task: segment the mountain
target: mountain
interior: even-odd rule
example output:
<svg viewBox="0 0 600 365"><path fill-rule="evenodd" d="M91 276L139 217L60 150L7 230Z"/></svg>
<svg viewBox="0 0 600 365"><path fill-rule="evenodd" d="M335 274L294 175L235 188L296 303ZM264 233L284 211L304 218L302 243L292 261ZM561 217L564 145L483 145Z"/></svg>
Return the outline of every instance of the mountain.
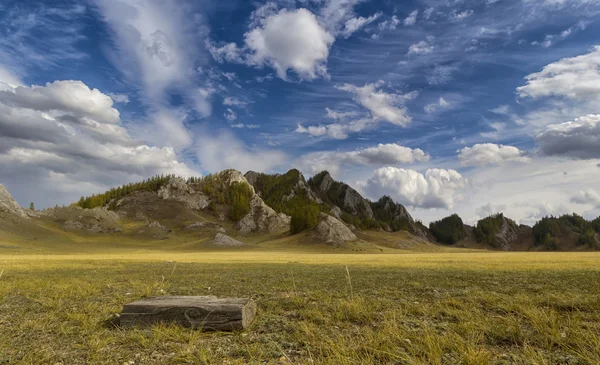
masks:
<svg viewBox="0 0 600 365"><path fill-rule="evenodd" d="M34 211L20 207L6 189L0 184L0 249L10 242L28 245L40 240L72 243L96 237L115 237L101 242L120 242L130 240L144 242L166 240L183 244L193 242L194 246L250 247L271 242L293 242L297 244L323 243L337 248L362 250L366 247L410 248L417 244L441 244L462 247L511 251L524 250L600 250L600 218L590 222L577 215L544 218L531 227L519 225L501 213L479 220L474 227L467 225L455 214L430 224L429 228L413 219L405 207L386 195L373 203L346 183L335 181L326 170L307 180L298 170L293 169L284 174L266 174L250 171L244 175L234 170L228 170L198 178L183 179L172 175L155 176L140 182L114 188L104 193L85 197L70 206Z"/></svg>

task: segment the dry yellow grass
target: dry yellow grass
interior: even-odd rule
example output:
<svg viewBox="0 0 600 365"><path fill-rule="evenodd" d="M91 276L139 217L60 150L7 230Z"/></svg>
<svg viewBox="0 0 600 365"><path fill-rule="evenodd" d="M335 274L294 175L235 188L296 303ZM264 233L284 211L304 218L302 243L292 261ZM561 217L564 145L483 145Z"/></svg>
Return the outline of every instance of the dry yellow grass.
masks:
<svg viewBox="0 0 600 365"><path fill-rule="evenodd" d="M283 363L306 364L600 364L600 253L508 253L439 249L433 252L399 251L385 248L361 253L343 253L321 246L273 246L268 250L218 250L199 252L149 249L131 242L128 249L108 247L103 251L68 254L66 250L41 254L14 251L0 256L0 364L210 364ZM205 333L167 326L146 330L123 330L109 326L104 320L111 314L118 312L123 304L143 296L168 295L207 295L253 297L259 304L259 314L255 323L247 332L234 334Z"/></svg>

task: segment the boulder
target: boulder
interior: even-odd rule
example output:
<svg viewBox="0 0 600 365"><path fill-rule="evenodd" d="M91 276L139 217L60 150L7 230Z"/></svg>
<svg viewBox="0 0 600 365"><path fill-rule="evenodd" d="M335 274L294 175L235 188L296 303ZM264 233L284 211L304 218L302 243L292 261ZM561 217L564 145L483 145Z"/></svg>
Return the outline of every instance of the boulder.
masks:
<svg viewBox="0 0 600 365"><path fill-rule="evenodd" d="M333 245L342 245L348 242L355 241L359 238L341 221L334 217L321 212L319 215L319 222L313 232L313 239Z"/></svg>
<svg viewBox="0 0 600 365"><path fill-rule="evenodd" d="M161 187L158 192L158 196L163 199L171 199L183 202L190 209L202 210L209 206L210 200L204 193L195 191L194 189L181 178L172 178L169 182Z"/></svg>

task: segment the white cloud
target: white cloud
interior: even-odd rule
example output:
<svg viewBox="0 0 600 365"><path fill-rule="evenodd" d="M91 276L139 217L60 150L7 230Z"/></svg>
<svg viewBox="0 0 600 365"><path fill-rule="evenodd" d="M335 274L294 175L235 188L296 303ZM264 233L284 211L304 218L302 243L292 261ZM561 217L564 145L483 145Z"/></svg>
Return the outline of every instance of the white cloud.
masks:
<svg viewBox="0 0 600 365"><path fill-rule="evenodd" d="M22 86L23 84L19 77L12 72L12 71L1 65L0 66L0 91L5 90L9 90L18 86Z"/></svg>
<svg viewBox="0 0 600 365"><path fill-rule="evenodd" d="M128 104L130 100L129 101L129 97L127 94L111 93L107 93L107 95L114 101L112 102L119 103Z"/></svg>
<svg viewBox="0 0 600 365"><path fill-rule="evenodd" d="M310 80L320 77L327 77L326 65L330 47L335 40L334 36L323 28L319 23L315 15L307 9L303 8L291 11L283 9L276 13L270 12L264 13L266 17L255 19L254 23L256 27L244 34L244 48L239 48L234 42L218 48L208 40L207 47L215 59L220 62L226 61L246 64L252 66L260 67L269 66L273 68L281 79L286 80L288 70L295 72L301 79Z"/></svg>
<svg viewBox="0 0 600 365"><path fill-rule="evenodd" d="M189 175L194 173L185 164L179 161L173 148L148 146L133 139L121 124L119 112L114 108L112 98L96 89L91 89L81 81L55 81L44 86L18 87L10 91L0 91L0 169L3 179L10 185L25 181L35 181L36 187L28 190L42 206L54 205L53 192L65 199L77 200L80 194L96 192L121 183L138 180L155 174L170 173ZM80 188L67 191L50 183L54 179L59 179L66 184L85 186L93 185L95 190L82 192Z"/></svg>
<svg viewBox="0 0 600 365"><path fill-rule="evenodd" d="M372 176L362 185L362 190L366 192L369 197L375 198L384 195L389 195L395 200L402 204L414 207L429 208L439 208L452 209L456 201L461 199L461 191L466 186L467 182L465 178L455 170L436 169L429 169L423 174L414 170L391 167L385 167L376 170Z"/></svg>
<svg viewBox="0 0 600 365"><path fill-rule="evenodd" d="M419 10L415 10L409 14L410 15L406 17L403 22L405 26L411 26L415 24L416 24L416 20L418 15Z"/></svg>
<svg viewBox="0 0 600 365"><path fill-rule="evenodd" d="M337 112L332 110L328 108L326 108L327 115L325 115L329 118L336 120L347 119L345 118L357 116L359 114L356 112Z"/></svg>
<svg viewBox="0 0 600 365"><path fill-rule="evenodd" d="M198 56L196 47L189 47L199 36L203 38L205 30L198 22L199 17L193 17L193 13L188 13L190 9L182 6L176 1L154 1L94 0L102 16L112 31L117 53L111 59L124 75L137 82L140 77L145 94L153 99L160 99L167 88L174 87L187 84L188 79L194 68L193 62Z"/></svg>
<svg viewBox="0 0 600 365"><path fill-rule="evenodd" d="M381 119L393 124L405 127L410 123L411 119L407 114L407 110L403 105L406 101L415 97L416 93L403 94L387 93L380 90L384 83L383 81L379 81L378 83L366 84L362 87L349 84L338 85L336 88L352 93L356 102L369 110L374 118Z"/></svg>
<svg viewBox="0 0 600 365"><path fill-rule="evenodd" d="M588 204L600 208L600 195L595 190L591 189L586 189L588 190L580 191L571 197L571 202L578 204Z"/></svg>
<svg viewBox="0 0 600 365"><path fill-rule="evenodd" d="M265 172L269 172L274 168L282 165L288 161L288 156L281 151L250 148L246 147L243 142L236 138L231 132L224 131L215 135L208 133L202 133L198 139L197 144L197 156L201 166L205 171L215 172L231 168L244 172L250 170Z"/></svg>
<svg viewBox="0 0 600 365"><path fill-rule="evenodd" d="M340 165L355 166L359 165L368 166L377 166L407 164L429 161L430 156L420 149L414 149L396 144L379 144L373 147L363 148L352 151L325 151L308 153L300 157L297 163L304 167L303 171L309 171L313 173L326 169L333 173L339 171Z"/></svg>
<svg viewBox="0 0 600 365"><path fill-rule="evenodd" d="M237 119L237 115L232 109L228 108L227 109L225 113L224 112L224 117L229 121L231 122L236 120Z"/></svg>
<svg viewBox="0 0 600 365"><path fill-rule="evenodd" d="M438 65L433 68L430 74L426 78L430 85L440 85L445 84L452 80L452 74L459 68L455 66L442 65Z"/></svg>
<svg viewBox="0 0 600 365"><path fill-rule="evenodd" d="M311 126L305 127L301 125L297 125L296 133L306 134L315 137L327 136L334 139L344 139L348 138L349 133L357 133L374 127L378 122L372 118L363 118L344 123L336 123L325 125Z"/></svg>
<svg viewBox="0 0 600 365"><path fill-rule="evenodd" d="M547 48L552 46L556 41L565 39L570 36L581 30L585 30L590 23L586 21L579 21L574 25L566 29L558 34L550 34L545 36L544 41L540 43L542 47Z"/></svg>
<svg viewBox="0 0 600 365"><path fill-rule="evenodd" d="M382 31L391 30L395 30L397 27L401 22L399 18L395 15L389 20L384 21L380 23L379 22L378 28Z"/></svg>
<svg viewBox="0 0 600 365"><path fill-rule="evenodd" d="M476 144L471 147L465 147L458 151L458 157L462 165L469 166L480 166L509 163L511 162L528 163L532 161L524 152L513 146L507 146L499 144L486 143L484 144Z"/></svg>
<svg viewBox="0 0 600 365"><path fill-rule="evenodd" d="M363 17L358 17L347 20L343 29L341 32L341 36L344 38L349 38L352 34L378 19L382 14L380 13L376 13L367 18Z"/></svg>
<svg viewBox="0 0 600 365"><path fill-rule="evenodd" d="M329 33L336 35L344 26L346 21L355 17L354 6L363 1L364 0L323 0L324 5L319 12L319 21Z"/></svg>
<svg viewBox="0 0 600 365"><path fill-rule="evenodd" d="M468 9L461 12L457 12L455 11L450 15L450 19L453 21L460 21L465 19L469 17L474 14L473 10Z"/></svg>
<svg viewBox="0 0 600 365"><path fill-rule="evenodd" d="M536 136L536 142L539 144L541 152L547 155L551 155L564 156L581 159L595 159L600 158L600 114L595 115L591 114L577 118L575 120L559 124L548 125L545 129Z"/></svg>
<svg viewBox="0 0 600 365"><path fill-rule="evenodd" d="M434 10L434 8L432 7L428 7L423 13L423 17L427 20L429 20L433 14Z"/></svg>
<svg viewBox="0 0 600 365"><path fill-rule="evenodd" d="M242 107L247 105L248 103L239 99L235 97L225 97L223 100L223 105L228 106L233 106Z"/></svg>
<svg viewBox="0 0 600 365"><path fill-rule="evenodd" d="M187 104L196 109L201 117L209 117L212 111L211 100L214 89L209 85L200 89L191 81L196 79L196 70L199 62L204 62L203 54L199 48L190 46L207 35L207 27L203 24L202 17L195 6L181 6L181 2L174 0L135 0L131 1L121 0L93 0L99 13L111 32L112 44L114 48L108 55L109 59L124 76L126 80L139 86L143 100L148 107L148 119L158 121L157 128L162 128L162 133L166 133L166 139L180 141L192 141L191 132L187 131L183 123L173 124L186 118L173 117L180 112L170 109L168 92L179 92ZM168 119L169 128L163 128L166 114L173 114ZM189 136L182 137L182 131ZM173 131L176 135L168 136ZM135 127L141 131L142 127Z"/></svg>
<svg viewBox="0 0 600 365"><path fill-rule="evenodd" d="M450 103L449 103L442 97L440 97L437 103L435 103L429 104L424 107L424 111L429 114L432 114L436 112L441 109L445 109L450 107Z"/></svg>
<svg viewBox="0 0 600 365"><path fill-rule="evenodd" d="M334 175L338 174L343 166L350 168L358 166L378 166L408 164L429 161L430 156L418 148L414 149L396 144L380 144L373 147L363 148L352 151L325 151L313 152L300 156L295 162L295 166L307 174L314 174L324 170L328 171Z"/></svg>
<svg viewBox="0 0 600 365"><path fill-rule="evenodd" d="M507 208L506 205L501 204L499 205L489 203L479 207L476 211L478 215L478 218L485 218L498 213L501 213Z"/></svg>
<svg viewBox="0 0 600 365"><path fill-rule="evenodd" d="M417 43L413 44L409 47L408 54L415 54L420 55L432 53L434 49L434 47L430 42L429 40L424 40Z"/></svg>
<svg viewBox="0 0 600 365"><path fill-rule="evenodd" d="M87 117L100 119L108 123L118 123L120 120L120 114L116 109L112 108L113 102L110 96L103 94L97 89L91 89L81 81L56 81L53 83L48 83L44 86L21 87L17 87L11 91L0 91L2 103L9 106L19 108L31 109L43 112L65 109L69 110L78 117L83 118Z"/></svg>
<svg viewBox="0 0 600 365"><path fill-rule="evenodd" d="M600 46L595 46L589 53L571 58L565 58L546 66L539 72L526 76L526 85L517 88L517 94L521 97L529 97L536 98L540 97L557 96L580 101L592 99L597 99L600 95Z"/></svg>

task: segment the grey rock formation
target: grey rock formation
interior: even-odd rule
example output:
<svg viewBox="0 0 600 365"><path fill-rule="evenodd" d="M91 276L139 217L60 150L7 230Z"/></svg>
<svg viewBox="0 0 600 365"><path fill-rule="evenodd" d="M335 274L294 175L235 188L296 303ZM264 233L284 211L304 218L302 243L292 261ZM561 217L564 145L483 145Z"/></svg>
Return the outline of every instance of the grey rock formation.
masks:
<svg viewBox="0 0 600 365"><path fill-rule="evenodd" d="M29 217L25 210L18 204L4 186L0 184L0 212L3 212L13 214L21 218L28 219Z"/></svg>
<svg viewBox="0 0 600 365"><path fill-rule="evenodd" d="M99 207L91 209L85 209L78 207L63 207L48 209L40 212L41 215L51 218L58 222L62 222L63 228L67 230L75 230L86 231L92 233L110 233L121 232L122 230L119 224L119 216L115 212Z"/></svg>
<svg viewBox="0 0 600 365"><path fill-rule="evenodd" d="M276 232L279 231L289 230L291 218L283 213L278 213L264 203L264 201L255 193L250 203L250 212L239 221L236 223L235 229L246 234L251 232L256 233Z"/></svg>
<svg viewBox="0 0 600 365"><path fill-rule="evenodd" d="M214 238L214 239L210 241L210 243L217 246L226 247L235 247L244 246L247 244L246 243L235 239L226 235L222 233L217 233Z"/></svg>
<svg viewBox="0 0 600 365"><path fill-rule="evenodd" d="M162 186L158 192L158 196L163 199L171 199L183 202L189 208L199 210L205 209L210 204L210 200L204 193L196 191L181 178L172 178L167 185Z"/></svg>
<svg viewBox="0 0 600 365"><path fill-rule="evenodd" d="M330 214L338 219L341 219L342 212L340 208L336 206L333 206L331 210L330 209Z"/></svg>
<svg viewBox="0 0 600 365"><path fill-rule="evenodd" d="M520 235L521 229L513 220L503 217L502 224L499 231L496 235L496 240L499 246L502 250L507 251L512 249L511 244L519 239Z"/></svg>
<svg viewBox="0 0 600 365"><path fill-rule="evenodd" d="M239 171L234 170L230 169L231 170L225 170L219 173L218 176L219 180L223 182L227 186L231 186L235 182L246 184L250 187L254 194L254 188Z"/></svg>
<svg viewBox="0 0 600 365"><path fill-rule="evenodd" d="M319 218L319 222L313 232L313 240L319 241L334 245L342 245L347 242L356 241L358 238L344 223L336 218L321 212Z"/></svg>
<svg viewBox="0 0 600 365"><path fill-rule="evenodd" d="M253 171L248 171L244 176L248 182L248 183L254 187L256 186L260 173Z"/></svg>
<svg viewBox="0 0 600 365"><path fill-rule="evenodd" d="M379 201L373 204L373 206L378 206L379 211L389 217L392 217L392 223L408 222L409 232L424 239L428 239L428 233L426 229L417 224L404 206L398 203L395 203L390 197L382 197ZM387 226L383 229L391 232L391 227Z"/></svg>
<svg viewBox="0 0 600 365"><path fill-rule="evenodd" d="M373 218L373 212L369 201L361 196L355 189L344 183L336 183L327 171L322 178L322 180L316 188L319 195L322 199L328 201L330 196L335 196L337 200L330 203L338 204L342 210L353 215L361 216L369 218Z"/></svg>

